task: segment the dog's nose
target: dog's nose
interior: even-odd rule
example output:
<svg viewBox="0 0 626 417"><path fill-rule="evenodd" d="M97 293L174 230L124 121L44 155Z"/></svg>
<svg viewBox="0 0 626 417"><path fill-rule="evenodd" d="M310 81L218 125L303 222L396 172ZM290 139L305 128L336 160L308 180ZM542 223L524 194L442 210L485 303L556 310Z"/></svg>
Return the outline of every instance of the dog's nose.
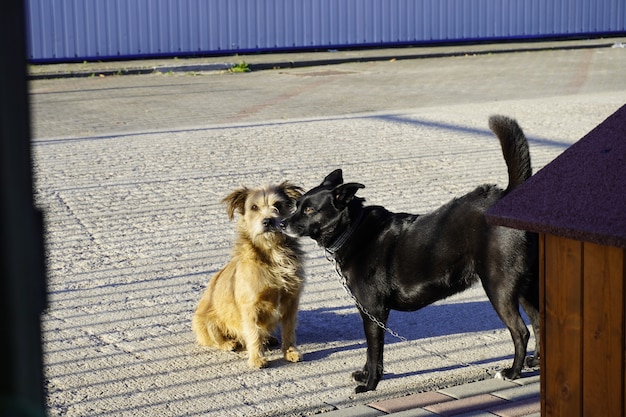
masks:
<svg viewBox="0 0 626 417"><path fill-rule="evenodd" d="M272 219L270 218L264 218L262 222L263 226L267 228L268 227L272 226Z"/></svg>

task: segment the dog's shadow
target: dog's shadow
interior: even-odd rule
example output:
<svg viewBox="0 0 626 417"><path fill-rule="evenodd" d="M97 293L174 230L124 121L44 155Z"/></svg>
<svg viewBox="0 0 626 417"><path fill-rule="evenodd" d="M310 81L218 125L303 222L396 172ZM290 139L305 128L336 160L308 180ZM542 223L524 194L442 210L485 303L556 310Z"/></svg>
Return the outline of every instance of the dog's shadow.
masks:
<svg viewBox="0 0 626 417"><path fill-rule="evenodd" d="M448 335L503 329L505 328L488 301L475 301L469 302L431 305L414 312L404 312L392 311L387 324L389 328L409 341ZM322 359L336 352L361 348L365 347L364 332L360 314L354 308L349 311L344 307L339 308L321 308L310 310L303 309L299 312L298 339L299 344L310 343L314 344L327 343L333 346L316 351L307 353L307 360ZM387 333L385 343L387 344L400 342L398 338ZM335 346L331 344L338 341L344 342L349 341L355 342L349 345Z"/></svg>

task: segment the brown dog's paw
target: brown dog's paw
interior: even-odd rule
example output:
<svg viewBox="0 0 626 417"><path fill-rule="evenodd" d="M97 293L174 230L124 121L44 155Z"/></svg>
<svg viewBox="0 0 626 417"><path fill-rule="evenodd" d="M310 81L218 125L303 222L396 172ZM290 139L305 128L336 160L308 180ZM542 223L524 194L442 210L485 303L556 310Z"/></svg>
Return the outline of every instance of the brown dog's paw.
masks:
<svg viewBox="0 0 626 417"><path fill-rule="evenodd" d="M234 340L226 340L219 345L219 349L225 351L238 351L242 348L241 344Z"/></svg>
<svg viewBox="0 0 626 417"><path fill-rule="evenodd" d="M253 369L259 369L267 367L268 364L266 359L262 356L253 356L255 357L250 357L248 361L248 366Z"/></svg>
<svg viewBox="0 0 626 417"><path fill-rule="evenodd" d="M284 357L287 361L292 362L298 362L302 360L302 356L298 350L293 346L290 346L284 353Z"/></svg>

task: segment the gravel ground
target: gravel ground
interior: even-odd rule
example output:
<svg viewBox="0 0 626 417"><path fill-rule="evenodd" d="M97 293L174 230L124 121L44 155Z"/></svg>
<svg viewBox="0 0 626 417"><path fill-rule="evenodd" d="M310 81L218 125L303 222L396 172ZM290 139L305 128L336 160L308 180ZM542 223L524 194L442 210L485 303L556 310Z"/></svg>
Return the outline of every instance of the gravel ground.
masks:
<svg viewBox="0 0 626 417"><path fill-rule="evenodd" d="M511 361L514 346L479 286L414 313L392 312L389 326L409 340L403 343L388 335L385 353L385 376L375 392L355 395L350 373L365 363L365 345L360 318L321 249L305 239L307 280L299 314L298 342L305 361L296 364L286 363L277 349L269 352L270 366L262 370L247 370L245 353L226 353L196 346L190 327L191 315L209 278L228 261L234 228L219 200L239 185L255 186L288 179L306 188L317 185L328 172L341 166L345 179L367 185L359 193L370 204L380 204L397 211L426 212L482 183L506 184L506 169L497 141L486 128L489 114L500 113L517 118L529 138L534 170L538 170L626 102L626 48L593 48L366 62L231 74L223 72L36 80L31 82L36 201L46 214L49 307L43 318L46 386L50 416L277 416L310 414L490 377Z"/></svg>

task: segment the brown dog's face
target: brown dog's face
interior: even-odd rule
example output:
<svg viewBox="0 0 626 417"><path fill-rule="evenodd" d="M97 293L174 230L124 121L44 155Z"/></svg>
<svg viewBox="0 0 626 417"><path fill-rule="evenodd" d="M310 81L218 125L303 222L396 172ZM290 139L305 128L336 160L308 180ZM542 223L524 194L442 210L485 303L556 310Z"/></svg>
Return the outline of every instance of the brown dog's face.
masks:
<svg viewBox="0 0 626 417"><path fill-rule="evenodd" d="M235 190L223 200L227 205L227 211L230 219L232 220L235 212L239 213L249 235L254 238L262 235L266 233L280 233L282 228L281 225L282 220L290 214L294 208L296 200L302 195L302 189L288 182L284 182L278 185L272 185L260 188L252 189L246 187Z"/></svg>

